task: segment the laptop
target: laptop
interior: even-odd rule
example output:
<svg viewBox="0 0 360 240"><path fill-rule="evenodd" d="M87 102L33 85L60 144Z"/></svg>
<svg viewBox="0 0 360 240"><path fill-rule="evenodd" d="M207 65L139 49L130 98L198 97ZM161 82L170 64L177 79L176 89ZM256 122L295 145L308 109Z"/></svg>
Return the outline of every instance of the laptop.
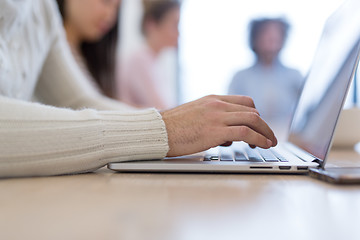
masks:
<svg viewBox="0 0 360 240"><path fill-rule="evenodd" d="M259 148L253 149L243 142L236 142L230 147L219 147L197 154L174 158L167 158L160 160L114 162L107 165L109 169L122 172L197 172L246 173L297 173L308 172L309 168L324 167L338 119L340 114L351 82L354 77L359 60L360 44L360 16L357 12L360 8L360 0L351 0L345 2L327 21L311 68L306 80L302 93L295 110L287 141L281 142L275 147L267 150Z"/></svg>

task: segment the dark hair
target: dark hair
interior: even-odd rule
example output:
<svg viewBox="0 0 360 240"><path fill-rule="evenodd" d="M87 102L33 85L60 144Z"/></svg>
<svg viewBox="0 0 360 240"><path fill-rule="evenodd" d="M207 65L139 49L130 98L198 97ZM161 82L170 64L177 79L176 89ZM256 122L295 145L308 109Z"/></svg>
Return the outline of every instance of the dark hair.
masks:
<svg viewBox="0 0 360 240"><path fill-rule="evenodd" d="M146 21L151 20L157 23L161 22L168 12L176 8L180 8L180 3L176 0L143 0L144 14L143 13L142 24L142 34L146 34L145 29Z"/></svg>
<svg viewBox="0 0 360 240"><path fill-rule="evenodd" d="M119 24L117 19L114 27L100 40L96 42L86 42L86 41L81 44L81 53L84 58L89 71L97 83L99 87L105 95L112 98L116 98L116 81L115 76L116 56L116 52L118 37L118 32ZM65 8L66 0L57 0L58 6L64 22L66 17Z"/></svg>
<svg viewBox="0 0 360 240"><path fill-rule="evenodd" d="M287 37L290 26L288 22L285 19L281 18L262 18L260 19L255 19L250 22L249 27L250 32L249 37L249 43L252 50L256 53L257 53L256 48L256 43L257 39L261 33L267 26L269 24L274 23L279 25L283 34L283 42L284 44Z"/></svg>

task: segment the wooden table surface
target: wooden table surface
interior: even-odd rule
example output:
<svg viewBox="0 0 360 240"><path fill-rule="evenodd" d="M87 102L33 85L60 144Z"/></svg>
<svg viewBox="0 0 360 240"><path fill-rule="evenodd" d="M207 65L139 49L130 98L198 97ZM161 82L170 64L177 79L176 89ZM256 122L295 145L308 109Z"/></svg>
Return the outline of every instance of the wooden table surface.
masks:
<svg viewBox="0 0 360 240"><path fill-rule="evenodd" d="M94 173L78 175L40 178L0 179L0 239L149 239L187 240L248 239L360 239L360 185L341 186L329 184L312 178L306 175L240 174L132 174L116 173L104 168ZM329 164L341 166L360 166L360 155L354 151L346 150L336 150L331 153Z"/></svg>

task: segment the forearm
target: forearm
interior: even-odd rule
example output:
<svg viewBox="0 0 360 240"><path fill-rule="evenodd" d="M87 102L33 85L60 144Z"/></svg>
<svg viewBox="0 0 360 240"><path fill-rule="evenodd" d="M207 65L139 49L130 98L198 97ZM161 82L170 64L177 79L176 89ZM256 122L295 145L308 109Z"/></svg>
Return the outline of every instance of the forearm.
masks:
<svg viewBox="0 0 360 240"><path fill-rule="evenodd" d="M133 112L121 112L88 110L76 111L45 106L0 97L0 177L55 175L90 171L101 167L111 161L158 159L164 158L168 151L167 136L164 123L159 113L152 109Z"/></svg>

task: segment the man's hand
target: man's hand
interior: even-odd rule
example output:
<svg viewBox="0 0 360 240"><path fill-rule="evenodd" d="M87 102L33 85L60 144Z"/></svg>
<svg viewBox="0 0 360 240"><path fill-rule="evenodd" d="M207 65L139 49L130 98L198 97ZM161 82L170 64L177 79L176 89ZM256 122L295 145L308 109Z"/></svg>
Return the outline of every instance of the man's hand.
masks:
<svg viewBox="0 0 360 240"><path fill-rule="evenodd" d="M273 132L265 122L261 119L252 99L245 96L217 96L211 95L200 99L163 112L161 114L166 125L168 136L168 140L170 149L167 156L172 157L190 154L206 150L210 148L218 146L228 142L237 141L243 141L249 144L263 148L269 148L277 145L277 140Z"/></svg>

